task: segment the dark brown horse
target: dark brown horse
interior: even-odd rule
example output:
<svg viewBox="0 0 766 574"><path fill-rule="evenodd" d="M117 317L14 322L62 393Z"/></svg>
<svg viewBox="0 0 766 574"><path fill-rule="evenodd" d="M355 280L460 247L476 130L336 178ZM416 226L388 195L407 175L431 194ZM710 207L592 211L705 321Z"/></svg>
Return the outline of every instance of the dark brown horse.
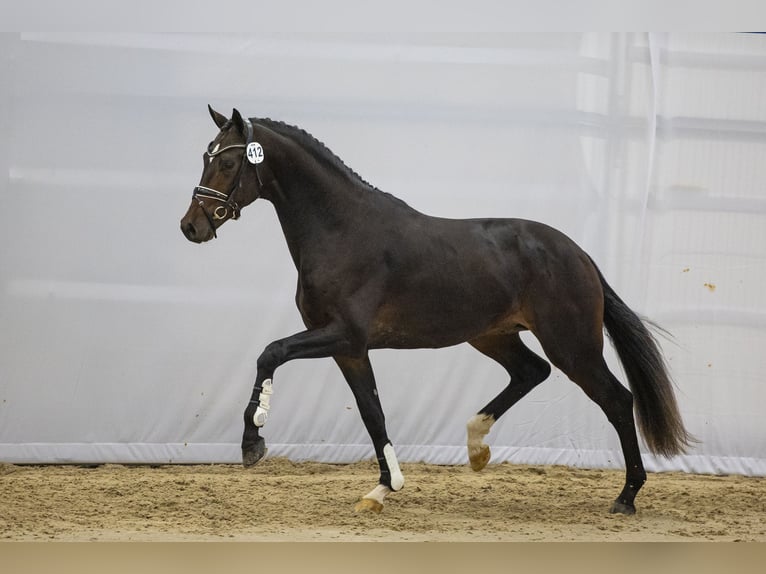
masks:
<svg viewBox="0 0 766 574"><path fill-rule="evenodd" d="M299 128L267 119L245 119L234 109L231 120L209 108L220 131L203 156L203 174L180 226L188 240L199 243L212 239L223 222L238 218L241 209L261 197L273 203L298 274L296 303L307 330L268 344L257 362L257 373L252 397L244 412L243 461L247 467L263 458L266 448L259 431L267 418L275 369L292 359L332 357L339 366L354 395L380 464L380 483L357 504L357 510L381 510L384 496L403 487L404 480L388 436L368 352L377 348L439 348L466 342L502 365L510 375L509 385L467 422L467 445L471 467L478 472L490 461L490 449L482 440L499 417L550 374L551 366L524 345L518 334L528 329L536 336L549 360L600 406L619 435L626 466L626 482L610 511L634 514L634 498L646 479L633 416L635 406L639 428L650 451L670 457L682 452L692 439L683 426L664 361L655 340L640 319L609 286L589 256L564 234L543 224L519 219L485 219L453 220L427 216L365 182L317 140ZM603 357L603 328L608 332L624 367L632 393L611 373ZM463 381L453 396L470 397L471 382Z"/></svg>

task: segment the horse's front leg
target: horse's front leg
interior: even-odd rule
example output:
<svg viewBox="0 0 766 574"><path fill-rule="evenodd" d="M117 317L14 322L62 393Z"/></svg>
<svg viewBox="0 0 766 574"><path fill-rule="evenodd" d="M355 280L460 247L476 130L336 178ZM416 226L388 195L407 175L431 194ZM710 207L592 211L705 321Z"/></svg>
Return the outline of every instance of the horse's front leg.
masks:
<svg viewBox="0 0 766 574"><path fill-rule="evenodd" d="M372 368L367 355L359 359L338 356L334 357L354 395L364 423L373 443L380 469L379 484L356 504L356 511L372 511L378 513L383 509L383 500L389 494L402 488L404 481L393 447L388 438L385 426L385 420L378 394Z"/></svg>
<svg viewBox="0 0 766 574"><path fill-rule="evenodd" d="M264 438L260 436L259 430L265 423L267 419L271 392L271 386L273 373L267 375L259 370L250 401L244 413L244 430L241 447L243 466L248 467L252 466L264 457L267 451Z"/></svg>
<svg viewBox="0 0 766 574"><path fill-rule="evenodd" d="M245 467L252 466L265 456L267 450L264 439L260 435L260 429L265 423L268 417L271 395L271 386L275 370L281 365L290 360L304 358L318 358L334 356L340 354L351 356L364 356L365 350L358 342L354 343L347 335L347 331L338 325L332 324L320 329L308 330L274 342L268 345L257 360L257 375L250 401L244 412L244 430L242 442L242 459Z"/></svg>

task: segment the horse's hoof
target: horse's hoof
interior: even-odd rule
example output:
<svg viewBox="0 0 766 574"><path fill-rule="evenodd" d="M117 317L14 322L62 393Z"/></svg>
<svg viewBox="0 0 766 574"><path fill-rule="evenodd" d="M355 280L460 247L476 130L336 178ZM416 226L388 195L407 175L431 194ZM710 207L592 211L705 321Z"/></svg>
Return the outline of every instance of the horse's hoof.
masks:
<svg viewBox="0 0 766 574"><path fill-rule="evenodd" d="M251 467L261 460L265 455L268 449L266 447L264 438L259 436L256 440L256 442L251 445L243 446L242 451L242 461L245 468Z"/></svg>
<svg viewBox="0 0 766 574"><path fill-rule="evenodd" d="M491 455L490 448L486 445L482 445L481 450L477 453L469 456L470 464L471 468L475 471L479 471L486 467L490 459Z"/></svg>
<svg viewBox="0 0 766 574"><path fill-rule="evenodd" d="M623 503L619 501L615 501L612 506L610 510L610 514L615 514L634 515L636 512L635 505Z"/></svg>
<svg viewBox="0 0 766 574"><path fill-rule="evenodd" d="M371 511L378 514L383 510L383 504L374 499L368 498L362 498L355 506L355 510L357 513L362 512Z"/></svg>

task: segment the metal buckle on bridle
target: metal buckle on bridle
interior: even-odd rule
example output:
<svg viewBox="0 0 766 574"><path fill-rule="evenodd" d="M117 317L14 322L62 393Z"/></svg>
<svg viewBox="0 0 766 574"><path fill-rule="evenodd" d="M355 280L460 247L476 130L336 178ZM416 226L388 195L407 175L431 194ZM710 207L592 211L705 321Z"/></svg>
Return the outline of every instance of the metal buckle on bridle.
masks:
<svg viewBox="0 0 766 574"><path fill-rule="evenodd" d="M241 185L241 177L247 159L245 151L236 177L228 193L224 193L211 188L199 185L194 188L192 198L197 200L199 206L202 210L208 221L213 232L213 236L217 239L216 227L213 220L219 221L227 218L230 209L232 219L237 220L240 216L240 209L238 205L233 199L234 194ZM214 151L207 151L206 154L211 158L233 148L242 148L246 149L253 140L253 128L251 122L247 118L243 119L246 131L246 144L233 144ZM214 209L212 216L206 208L201 198L213 200L223 203ZM256 163L256 174L259 184L262 188L261 177Z"/></svg>

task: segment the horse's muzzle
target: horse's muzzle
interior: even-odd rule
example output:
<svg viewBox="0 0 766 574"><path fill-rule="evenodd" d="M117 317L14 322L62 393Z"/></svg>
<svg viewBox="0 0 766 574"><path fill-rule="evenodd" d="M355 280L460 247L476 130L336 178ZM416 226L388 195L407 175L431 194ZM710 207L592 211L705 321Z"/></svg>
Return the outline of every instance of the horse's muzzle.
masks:
<svg viewBox="0 0 766 574"><path fill-rule="evenodd" d="M201 200L193 200L187 211L180 221L181 231L188 240L197 243L202 243L210 240L216 237L216 226L212 217Z"/></svg>
<svg viewBox="0 0 766 574"><path fill-rule="evenodd" d="M205 221L203 225L198 225L187 216L182 219L180 224L181 230L185 237L190 241L197 243L201 243L212 239L214 235L209 225Z"/></svg>

